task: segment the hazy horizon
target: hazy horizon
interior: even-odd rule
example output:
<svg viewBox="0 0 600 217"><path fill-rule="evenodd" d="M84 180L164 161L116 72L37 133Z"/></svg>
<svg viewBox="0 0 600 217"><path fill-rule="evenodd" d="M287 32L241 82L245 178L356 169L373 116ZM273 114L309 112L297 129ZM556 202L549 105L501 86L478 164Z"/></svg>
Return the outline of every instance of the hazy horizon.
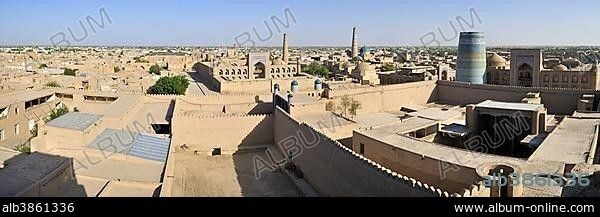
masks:
<svg viewBox="0 0 600 217"><path fill-rule="evenodd" d="M433 33L442 46L456 46L458 39L456 33L462 31L481 31L485 33L486 44L491 47L533 46L537 47L576 46L600 46L600 29L590 27L597 26L594 19L595 9L600 8L600 2L591 0L565 1L522 1L510 0L502 2L457 0L449 1L399 1L383 0L368 4L361 1L307 1L244 0L220 1L215 0L197 1L178 0L174 1L83 1L65 0L49 2L37 0L29 1L4 0L0 4L0 46L52 45L51 37L55 36L54 42L60 41L62 32L72 46L138 46L171 47L182 46L205 47L232 46L235 42L245 47L253 45L247 39L254 41L257 47L281 47L282 32L288 32L290 47L350 47L353 26L357 27L359 44L371 47L390 47L436 45L431 39ZM83 39L76 43L73 37ZM69 34L68 27L73 31L73 36Z"/></svg>

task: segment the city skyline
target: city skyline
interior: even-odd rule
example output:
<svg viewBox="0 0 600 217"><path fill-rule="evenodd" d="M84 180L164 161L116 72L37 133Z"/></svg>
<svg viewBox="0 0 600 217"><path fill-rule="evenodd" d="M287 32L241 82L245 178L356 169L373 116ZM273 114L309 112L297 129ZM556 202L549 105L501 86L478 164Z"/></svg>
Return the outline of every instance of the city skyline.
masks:
<svg viewBox="0 0 600 217"><path fill-rule="evenodd" d="M584 0L564 1L482 1L460 0L403 1L229 0L118 1L32 0L26 3L5 0L0 6L0 116L0 197L405 197L535 197L534 202L508 202L509 210L478 202L425 202L429 207L423 208L406 203L408 210L425 211L489 213L593 213L600 202L572 198L600 196L600 45L593 11L600 3ZM91 206L67 199L60 203L12 202L8 198L0 213L79 213ZM186 209L179 203L152 206L169 211ZM552 205L543 198L552 198Z"/></svg>
<svg viewBox="0 0 600 217"><path fill-rule="evenodd" d="M145 2L129 1L125 2L109 1L76 2L71 1L23 3L18 1L2 1L0 28L6 29L0 33L0 45L52 45L51 37L62 32L69 36L67 27L71 27L75 36L80 37L85 33L79 25L80 20L87 28L88 36L78 43L71 40L72 45L139 46L230 46L239 41L244 42L247 32L258 47L279 46L283 32L289 33L290 47L305 46L325 46L350 47L352 27L357 26L359 46L405 46L438 45L430 42L433 33L442 46L456 46L458 41L457 31L485 31L487 46L587 46L598 45L599 31L588 27L594 25L591 15L600 2L582 0L569 3L570 11L565 11L565 2L545 1L542 12L531 16L531 8L540 6L538 1L498 5L492 2L458 1L425 3L410 1L406 2L384 1L374 5L361 4L357 2L335 1L320 2L312 1L265 1L222 2L214 1L193 2L189 1L164 2L156 1ZM90 17L101 24L101 8L105 10L106 25L92 32L85 17ZM273 17L287 25L276 26ZM237 43L243 47L252 44ZM258 35L253 32L253 26L258 31ZM151 29L157 29L150 36ZM211 7L209 11L200 9ZM460 17L464 23L457 22ZM267 40L258 40L259 36ZM22 18L27 13L27 19Z"/></svg>

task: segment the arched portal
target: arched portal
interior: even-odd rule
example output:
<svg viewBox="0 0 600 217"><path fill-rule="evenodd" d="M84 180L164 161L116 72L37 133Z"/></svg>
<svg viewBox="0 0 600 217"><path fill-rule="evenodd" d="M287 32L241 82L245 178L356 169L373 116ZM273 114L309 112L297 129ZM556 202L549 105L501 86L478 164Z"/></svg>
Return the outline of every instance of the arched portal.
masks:
<svg viewBox="0 0 600 217"><path fill-rule="evenodd" d="M265 76L266 69L264 64L261 62L256 62L258 63L254 64L254 73L256 78L264 78Z"/></svg>
<svg viewBox="0 0 600 217"><path fill-rule="evenodd" d="M532 80L533 68L529 65L530 64L524 63L519 66L517 71L518 77L518 84L521 86L532 86Z"/></svg>

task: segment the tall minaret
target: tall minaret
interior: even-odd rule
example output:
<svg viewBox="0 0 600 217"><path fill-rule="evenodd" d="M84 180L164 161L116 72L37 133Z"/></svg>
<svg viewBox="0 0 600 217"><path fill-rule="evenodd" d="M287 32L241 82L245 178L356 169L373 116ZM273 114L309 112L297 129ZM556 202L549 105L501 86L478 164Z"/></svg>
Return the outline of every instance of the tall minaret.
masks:
<svg viewBox="0 0 600 217"><path fill-rule="evenodd" d="M351 57L357 57L358 55L358 44L356 31L356 27L353 27L352 45Z"/></svg>
<svg viewBox="0 0 600 217"><path fill-rule="evenodd" d="M283 56L282 58L283 62L287 64L289 60L288 45L288 40L287 33L284 33L283 38Z"/></svg>
<svg viewBox="0 0 600 217"><path fill-rule="evenodd" d="M301 57L297 57L296 61L297 60L296 64L297 64L296 74L300 74L298 73L302 72L301 69L301 61L300 63Z"/></svg>

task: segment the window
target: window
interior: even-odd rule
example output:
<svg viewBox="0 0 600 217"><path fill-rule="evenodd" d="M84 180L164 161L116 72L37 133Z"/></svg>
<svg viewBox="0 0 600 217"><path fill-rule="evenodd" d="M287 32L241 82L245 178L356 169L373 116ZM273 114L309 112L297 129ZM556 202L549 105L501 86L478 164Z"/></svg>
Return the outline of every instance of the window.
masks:
<svg viewBox="0 0 600 217"><path fill-rule="evenodd" d="M19 107L15 108L15 114L18 115L19 113L19 108L17 108Z"/></svg>
<svg viewBox="0 0 600 217"><path fill-rule="evenodd" d="M364 155L364 150L365 152L364 145L365 144L360 143L359 152L361 155Z"/></svg>
<svg viewBox="0 0 600 217"><path fill-rule="evenodd" d="M219 147L215 148L213 148L212 152L212 156L222 155L221 154L221 148Z"/></svg>
<svg viewBox="0 0 600 217"><path fill-rule="evenodd" d="M19 124L16 124L15 127L15 135L19 135L20 131L19 128Z"/></svg>
<svg viewBox="0 0 600 217"><path fill-rule="evenodd" d="M0 141L3 141L5 138L4 129L0 129Z"/></svg>

